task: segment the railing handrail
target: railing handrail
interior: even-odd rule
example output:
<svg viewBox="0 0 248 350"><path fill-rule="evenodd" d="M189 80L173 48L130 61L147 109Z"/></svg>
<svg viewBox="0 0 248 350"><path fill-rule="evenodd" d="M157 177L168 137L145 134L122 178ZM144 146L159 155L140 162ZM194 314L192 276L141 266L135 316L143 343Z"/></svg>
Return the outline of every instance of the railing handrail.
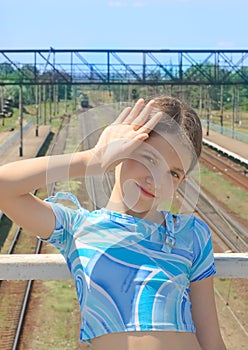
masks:
<svg viewBox="0 0 248 350"><path fill-rule="evenodd" d="M59 254L13 254L15 255L0 254L0 280L64 280L71 279L71 276L63 256ZM217 272L216 277L221 278L248 278L248 253L215 253L214 255Z"/></svg>

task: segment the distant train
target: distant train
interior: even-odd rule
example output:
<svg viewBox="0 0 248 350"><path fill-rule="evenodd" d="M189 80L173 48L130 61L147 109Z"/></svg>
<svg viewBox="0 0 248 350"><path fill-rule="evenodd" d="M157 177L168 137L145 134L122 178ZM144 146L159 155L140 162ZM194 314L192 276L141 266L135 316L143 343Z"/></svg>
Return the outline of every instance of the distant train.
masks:
<svg viewBox="0 0 248 350"><path fill-rule="evenodd" d="M80 102L82 108L88 108L89 106L89 98L87 94L82 94L82 98Z"/></svg>

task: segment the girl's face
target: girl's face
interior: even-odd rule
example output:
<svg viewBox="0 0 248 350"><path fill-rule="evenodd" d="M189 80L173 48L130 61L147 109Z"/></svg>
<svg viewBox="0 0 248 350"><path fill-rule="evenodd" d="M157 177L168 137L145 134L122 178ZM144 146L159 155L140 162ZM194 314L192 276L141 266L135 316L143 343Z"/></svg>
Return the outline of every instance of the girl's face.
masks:
<svg viewBox="0 0 248 350"><path fill-rule="evenodd" d="M158 205L164 202L171 202L175 191L179 185L185 178L185 176L190 166L192 158L191 154L187 147L180 142L179 137L175 134L168 134L164 137L154 133L147 141L143 142L132 154L129 159L123 161L118 169L116 181L119 182L119 188L121 192L122 201L127 208L137 213L149 212L157 209Z"/></svg>

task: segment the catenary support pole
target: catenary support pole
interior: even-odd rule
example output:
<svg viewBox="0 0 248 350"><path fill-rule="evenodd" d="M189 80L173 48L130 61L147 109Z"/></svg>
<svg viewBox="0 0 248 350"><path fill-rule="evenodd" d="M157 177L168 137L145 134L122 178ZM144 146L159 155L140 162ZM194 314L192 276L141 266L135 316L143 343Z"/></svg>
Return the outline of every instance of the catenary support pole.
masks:
<svg viewBox="0 0 248 350"><path fill-rule="evenodd" d="M20 137L19 152L19 156L22 157L23 155L23 92L22 85L20 85L19 88L19 117L20 133Z"/></svg>

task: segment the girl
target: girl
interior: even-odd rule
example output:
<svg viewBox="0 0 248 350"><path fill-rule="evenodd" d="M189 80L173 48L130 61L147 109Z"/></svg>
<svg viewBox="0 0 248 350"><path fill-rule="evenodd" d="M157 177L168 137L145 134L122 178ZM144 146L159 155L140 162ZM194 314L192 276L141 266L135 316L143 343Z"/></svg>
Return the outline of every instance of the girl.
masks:
<svg viewBox="0 0 248 350"><path fill-rule="evenodd" d="M225 346L220 334L213 291L213 276L215 272L211 236L206 224L192 215L173 215L169 212L158 210L160 204L171 200L175 191L195 165L201 152L202 131L200 121L195 112L180 101L171 97L158 97L146 103L142 98L131 108L124 109L117 119L103 131L95 147L89 150L72 154L26 160L6 165L0 169L0 209L19 225L54 245L64 256L75 281L82 318L80 338L85 346L97 350L224 350ZM90 212L81 206L73 195L66 193L59 193L43 202L29 193L42 185L74 177L98 175L115 168L115 184L106 208ZM69 208L56 201L60 199L70 199L78 206L78 210Z"/></svg>

